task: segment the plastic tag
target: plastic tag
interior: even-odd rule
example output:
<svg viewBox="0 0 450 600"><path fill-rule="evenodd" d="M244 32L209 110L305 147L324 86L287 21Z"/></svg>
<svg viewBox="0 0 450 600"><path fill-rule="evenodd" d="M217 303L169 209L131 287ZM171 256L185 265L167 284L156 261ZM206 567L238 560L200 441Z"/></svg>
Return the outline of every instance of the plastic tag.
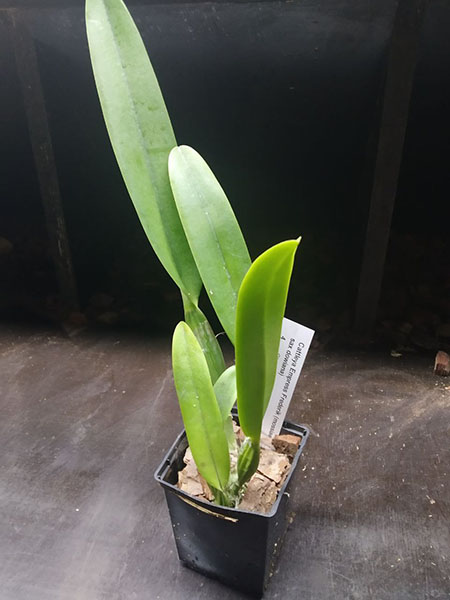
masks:
<svg viewBox="0 0 450 600"><path fill-rule="evenodd" d="M264 434L273 437L279 433L283 424L294 391L314 334L313 330L288 319L283 319L275 382L266 412L263 419L262 430Z"/></svg>

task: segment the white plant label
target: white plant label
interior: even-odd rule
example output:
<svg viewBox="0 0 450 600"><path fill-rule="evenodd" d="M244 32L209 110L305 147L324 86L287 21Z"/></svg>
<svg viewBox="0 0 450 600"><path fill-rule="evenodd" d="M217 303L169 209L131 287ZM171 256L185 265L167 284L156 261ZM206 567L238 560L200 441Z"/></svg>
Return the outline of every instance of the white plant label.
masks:
<svg viewBox="0 0 450 600"><path fill-rule="evenodd" d="M288 319L283 319L275 382L266 412L263 419L262 432L272 438L279 433L283 424L294 391L314 334L313 330Z"/></svg>

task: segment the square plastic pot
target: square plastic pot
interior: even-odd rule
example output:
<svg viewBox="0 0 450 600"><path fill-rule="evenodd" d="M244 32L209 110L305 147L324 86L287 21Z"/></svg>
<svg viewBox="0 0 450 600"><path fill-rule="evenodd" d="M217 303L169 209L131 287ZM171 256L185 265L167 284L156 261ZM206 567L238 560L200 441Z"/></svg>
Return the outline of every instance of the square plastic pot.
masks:
<svg viewBox="0 0 450 600"><path fill-rule="evenodd" d="M303 449L310 432L307 427L285 422L281 432L302 436L302 441L292 462L291 468L274 504L269 513L264 514L218 506L191 496L177 488L178 473L184 466L183 459L187 444L185 430L178 436L155 474L155 478L163 487L170 515L179 558L186 566L205 575L219 580L225 584L256 597L261 597L275 566L277 557L287 528L289 495L288 491Z"/></svg>

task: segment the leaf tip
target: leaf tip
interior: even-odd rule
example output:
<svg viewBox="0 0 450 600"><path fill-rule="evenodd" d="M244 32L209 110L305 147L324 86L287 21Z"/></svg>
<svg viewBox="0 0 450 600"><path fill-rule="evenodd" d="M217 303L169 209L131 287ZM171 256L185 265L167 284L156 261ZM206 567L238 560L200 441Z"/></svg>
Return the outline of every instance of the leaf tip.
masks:
<svg viewBox="0 0 450 600"><path fill-rule="evenodd" d="M180 148L179 146L175 146L170 150L168 160L169 166L175 160Z"/></svg>
<svg viewBox="0 0 450 600"><path fill-rule="evenodd" d="M173 335L173 339L183 334L185 335L188 331L190 329L186 322L184 321L180 321L175 328Z"/></svg>

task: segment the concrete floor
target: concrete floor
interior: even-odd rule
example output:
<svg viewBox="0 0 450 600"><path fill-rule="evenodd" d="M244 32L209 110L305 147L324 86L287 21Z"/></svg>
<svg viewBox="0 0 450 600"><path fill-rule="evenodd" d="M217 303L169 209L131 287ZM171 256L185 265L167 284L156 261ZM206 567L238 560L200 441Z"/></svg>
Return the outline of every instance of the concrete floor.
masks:
<svg viewBox="0 0 450 600"><path fill-rule="evenodd" d="M170 368L170 340L148 340L117 335L84 334L70 340L52 331L21 329L3 326L0 335L0 600L230 600L244 597L179 565L163 495L152 475L181 426ZM337 600L413 600L450 598L450 514L449 441L450 381L433 377L431 360L426 358L336 354L308 356L288 418L311 426L313 431L297 473L294 500L297 517L287 535L279 565L264 598L268 599Z"/></svg>

